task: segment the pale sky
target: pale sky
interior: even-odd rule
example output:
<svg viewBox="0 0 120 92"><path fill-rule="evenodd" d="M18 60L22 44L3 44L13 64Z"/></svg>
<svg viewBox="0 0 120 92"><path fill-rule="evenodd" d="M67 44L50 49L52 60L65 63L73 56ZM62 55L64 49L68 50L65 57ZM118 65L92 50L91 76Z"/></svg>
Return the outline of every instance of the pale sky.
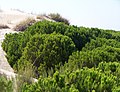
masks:
<svg viewBox="0 0 120 92"><path fill-rule="evenodd" d="M0 0L0 5L1 9L19 9L30 13L31 12L39 14L47 13L45 14L52 13L59 13L64 17L68 19L72 25L82 26L87 27L96 27L104 29L111 29L115 30L120 31L120 0Z"/></svg>

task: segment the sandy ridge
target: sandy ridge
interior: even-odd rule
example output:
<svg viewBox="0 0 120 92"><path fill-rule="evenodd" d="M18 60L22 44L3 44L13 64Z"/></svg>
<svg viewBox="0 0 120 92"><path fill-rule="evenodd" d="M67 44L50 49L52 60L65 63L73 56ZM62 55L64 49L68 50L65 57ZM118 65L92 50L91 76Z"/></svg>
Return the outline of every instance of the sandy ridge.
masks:
<svg viewBox="0 0 120 92"><path fill-rule="evenodd" d="M35 15L33 15L25 13L19 11L11 10L6 10L8 11L4 11L0 12L0 24L8 25L10 28L4 29L0 29L0 69L2 69L6 71L13 72L15 71L11 68L11 67L7 61L6 57L5 56L6 54L3 50L1 46L2 43L5 38L5 34L7 33L7 34L11 33L15 33L17 32L12 30L16 24L17 25L20 21L22 21L29 17L35 18Z"/></svg>

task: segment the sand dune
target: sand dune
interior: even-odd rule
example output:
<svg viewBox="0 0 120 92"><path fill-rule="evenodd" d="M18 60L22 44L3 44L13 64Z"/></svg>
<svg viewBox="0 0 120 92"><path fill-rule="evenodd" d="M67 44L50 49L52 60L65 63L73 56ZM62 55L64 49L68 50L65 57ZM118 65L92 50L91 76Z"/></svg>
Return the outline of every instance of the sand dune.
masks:
<svg viewBox="0 0 120 92"><path fill-rule="evenodd" d="M11 33L15 33L18 31L13 31L13 28L19 23L27 18L32 18L36 20L37 21L41 21L45 19L46 20L51 21L55 21L53 20L52 20L45 16L42 16L43 19L36 19L36 17L37 15L30 14L15 10L4 10L1 12L0 10L0 24L9 26L9 28L4 29L0 29L0 70L1 70L2 68L2 72L0 71L0 75L1 74L5 73L4 74L8 76L6 77L10 77L12 76L11 72L15 73L14 72L14 71L11 67L7 61L6 57L5 56L6 54L3 50L1 46L2 43L5 38L5 34L7 33L7 34ZM10 75L9 73L10 71ZM9 72L6 72L7 71Z"/></svg>
<svg viewBox="0 0 120 92"><path fill-rule="evenodd" d="M5 24L11 26L9 27L14 27L16 24L25 19L29 17L35 18L35 15L24 13L19 11L11 10L8 10L0 12L0 24Z"/></svg>
<svg viewBox="0 0 120 92"><path fill-rule="evenodd" d="M7 61L6 56L5 58L5 53L2 48L1 45L5 37L6 32L7 34L10 33L15 33L17 32L12 30L12 29L15 25L21 21L22 21L27 18L30 17L36 18L35 17L35 15L33 15L25 13L19 11L11 10L6 10L8 11L4 11L0 12L0 24L8 25L10 28L8 29L9 28L5 29L0 29L0 69L3 69L7 71L14 72L13 69L12 69Z"/></svg>

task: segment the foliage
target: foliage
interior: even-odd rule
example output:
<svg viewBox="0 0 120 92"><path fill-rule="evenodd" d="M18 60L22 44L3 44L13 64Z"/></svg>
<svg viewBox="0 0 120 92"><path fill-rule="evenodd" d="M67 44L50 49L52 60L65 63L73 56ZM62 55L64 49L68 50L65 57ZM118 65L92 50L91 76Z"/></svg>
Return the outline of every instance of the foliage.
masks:
<svg viewBox="0 0 120 92"><path fill-rule="evenodd" d="M59 73L57 70L54 74L53 77L48 77L46 78L40 77L38 83L37 83L30 85L25 85L23 91L24 92L34 92L32 91L37 92L92 92L93 90L97 92L112 92L112 91L116 86L117 88L116 82L117 84L116 79L116 77L112 75L107 75L99 71L96 70L98 69L91 68L93 69L83 68L85 69L77 70L71 73L67 72L64 73L66 74L59 74Z"/></svg>
<svg viewBox="0 0 120 92"><path fill-rule="evenodd" d="M91 41L85 45L86 46L81 49L84 51L91 50L95 49L99 47L102 47L104 45L105 46L109 46L113 47L118 48L120 47L120 42L114 39L109 39L101 38L97 38L95 39L91 39Z"/></svg>
<svg viewBox="0 0 120 92"><path fill-rule="evenodd" d="M10 80L9 80L4 76L0 76L0 92L13 92L13 82Z"/></svg>
<svg viewBox="0 0 120 92"><path fill-rule="evenodd" d="M34 23L36 24L28 28L25 32L25 34L29 34L33 35L37 33L38 34L49 34L53 33L53 32L62 34L67 36L71 38L75 44L77 46L75 47L79 49L77 50L81 50L83 46L84 47L85 44L90 41L91 35L90 36L88 30L83 30L86 28L82 29L81 29L75 26L69 26L62 23L57 23L45 21L41 22Z"/></svg>
<svg viewBox="0 0 120 92"><path fill-rule="evenodd" d="M63 23L57 22L41 21L43 22L38 22L33 25L28 27L24 32L12 34L6 34L5 40L3 41L2 45L3 49L6 53L6 56L10 65L17 71L15 72L21 73L18 75L22 75L24 76L19 76L18 80L18 84L22 92L119 92L120 90L120 36L120 32L119 32L112 30L106 30L95 28L89 28L73 26L67 25ZM37 83L33 83L29 80L30 76L35 77L40 79ZM33 75L31 74L36 73Z"/></svg>
<svg viewBox="0 0 120 92"><path fill-rule="evenodd" d="M30 27L23 33L16 34L18 33L12 34L7 34L3 43L2 44L3 49L4 49L7 54L7 58L11 66L13 67L21 56L22 56L23 51L30 39L31 38L36 34L49 34L53 33L53 32L62 34L71 38L74 43L76 47L76 48L80 50L85 44L86 43L89 41L89 38L86 38L85 34L82 30L82 32L79 32L78 28L76 28L72 26L70 26L70 27L61 23L56 23L44 21L42 22L34 23L36 24ZM13 48L15 49L12 49Z"/></svg>
<svg viewBox="0 0 120 92"><path fill-rule="evenodd" d="M17 92L22 92L22 87L23 89L24 84L28 83L29 84L34 83L34 79L32 78L36 75L34 73L35 69L32 64L28 63L29 62L25 62L20 65L18 65L18 70L16 78L16 80Z"/></svg>
<svg viewBox="0 0 120 92"><path fill-rule="evenodd" d="M64 64L64 62L68 60L69 55L71 55L74 50L75 52L75 46L73 42L69 37L58 34L52 34L48 35L44 34L45 35L37 35L33 36L27 44L27 45L24 49L24 51L22 55L22 57L21 57L19 62L26 61L28 61L37 67L39 67L42 63L47 69L53 67L54 69L55 65L60 64L58 63Z"/></svg>
<svg viewBox="0 0 120 92"><path fill-rule="evenodd" d="M118 77L120 77L119 71L120 69L120 63L116 62L111 62L105 63L107 62L101 62L98 66L98 68L104 72L105 73L109 73L114 75Z"/></svg>
<svg viewBox="0 0 120 92"><path fill-rule="evenodd" d="M3 49L7 54L7 56L6 56L8 60L8 61L13 68L13 65L16 64L17 60L20 59L20 58L22 55L23 50L26 45L26 43L28 40L28 36L23 34L24 33L18 33L20 34L14 33L16 34L6 34L6 37L4 38L6 38L2 44Z"/></svg>
<svg viewBox="0 0 120 92"><path fill-rule="evenodd" d="M109 46L101 46L103 47L99 47L95 49L91 50L83 51L78 52L80 51L78 51L74 53L70 56L68 61L70 64L71 65L75 65L75 64L79 66L77 67L80 67L82 63L82 66L86 66L90 68L92 67L96 67L100 62L112 62L117 61L115 62L120 62L120 48L116 48ZM72 63L74 64L71 64Z"/></svg>

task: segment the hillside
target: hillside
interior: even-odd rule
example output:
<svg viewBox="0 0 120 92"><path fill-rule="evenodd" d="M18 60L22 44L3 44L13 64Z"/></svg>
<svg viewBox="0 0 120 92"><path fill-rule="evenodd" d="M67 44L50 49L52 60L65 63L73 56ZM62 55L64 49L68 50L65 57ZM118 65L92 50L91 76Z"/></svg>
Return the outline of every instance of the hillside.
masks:
<svg viewBox="0 0 120 92"><path fill-rule="evenodd" d="M4 41L2 38L2 47L6 54L7 60L10 65L14 71L14 72L18 74L18 81L16 81L17 91L28 92L119 92L120 90L120 31L108 30L93 28L79 27L72 25L66 25L66 23L47 21L45 18L49 18L44 16L44 21L38 21L27 27L27 29L18 32L12 31L10 32L16 32L11 34L3 35ZM39 81L34 83L31 78L35 78ZM14 23L10 25L15 25ZM7 28L3 30L8 30Z"/></svg>
<svg viewBox="0 0 120 92"><path fill-rule="evenodd" d="M6 54L3 50L1 46L1 44L3 41L5 37L5 34L14 33L18 33L16 30L15 32L13 28L22 21L23 21L28 18L32 18L38 21L40 21L36 19L37 15L30 14L16 10L2 10L0 13L0 27L1 25L0 30L0 68L1 74L5 73L1 71L3 70L13 72L15 71L11 68L11 67L7 61L6 57L5 56ZM1 28L3 25L4 27L4 25L8 27L6 28ZM43 18L45 18L47 21L48 17L47 19L44 15Z"/></svg>

